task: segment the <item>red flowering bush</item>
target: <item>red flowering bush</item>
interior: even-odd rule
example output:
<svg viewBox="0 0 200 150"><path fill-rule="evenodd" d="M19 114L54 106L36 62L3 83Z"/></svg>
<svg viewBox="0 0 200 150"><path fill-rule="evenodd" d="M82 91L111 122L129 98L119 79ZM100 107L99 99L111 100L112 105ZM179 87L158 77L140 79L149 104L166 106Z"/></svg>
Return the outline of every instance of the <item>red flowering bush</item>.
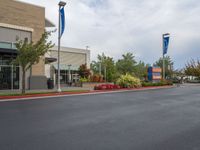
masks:
<svg viewBox="0 0 200 150"><path fill-rule="evenodd" d="M118 85L110 84L102 84L100 85L96 85L94 88L94 90L107 90L118 89L122 88Z"/></svg>

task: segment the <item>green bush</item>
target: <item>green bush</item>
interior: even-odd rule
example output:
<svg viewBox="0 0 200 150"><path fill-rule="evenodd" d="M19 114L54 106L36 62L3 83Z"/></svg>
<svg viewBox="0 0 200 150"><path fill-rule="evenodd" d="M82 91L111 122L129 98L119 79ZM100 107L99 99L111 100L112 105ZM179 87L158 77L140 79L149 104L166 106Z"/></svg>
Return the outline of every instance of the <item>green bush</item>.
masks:
<svg viewBox="0 0 200 150"><path fill-rule="evenodd" d="M127 75L121 75L119 79L118 79L116 83L122 87L124 88L128 88L141 87L141 83L139 78L134 77L129 74L125 74Z"/></svg>
<svg viewBox="0 0 200 150"><path fill-rule="evenodd" d="M80 78L80 82L84 83L85 82L89 82L89 79L85 78Z"/></svg>
<svg viewBox="0 0 200 150"><path fill-rule="evenodd" d="M170 81L164 80L166 81L157 82L159 83L146 82L142 82L142 86L144 87L155 86L163 86L172 85L174 84Z"/></svg>

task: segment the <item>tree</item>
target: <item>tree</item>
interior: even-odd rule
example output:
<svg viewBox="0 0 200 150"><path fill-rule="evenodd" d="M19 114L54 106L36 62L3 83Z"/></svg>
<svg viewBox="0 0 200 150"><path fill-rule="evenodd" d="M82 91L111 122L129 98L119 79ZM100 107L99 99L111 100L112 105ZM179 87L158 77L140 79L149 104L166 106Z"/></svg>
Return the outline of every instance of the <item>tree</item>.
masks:
<svg viewBox="0 0 200 150"><path fill-rule="evenodd" d="M184 78L186 75L184 69L177 69L173 71L173 82L176 83L178 82L179 84L181 82L182 83Z"/></svg>
<svg viewBox="0 0 200 150"><path fill-rule="evenodd" d="M115 63L112 57L106 56L103 52L102 54L97 56L97 61L92 61L91 66L92 71L96 74L100 74L99 73L104 76L104 79L107 79L105 80L111 82L115 80L116 71L115 67Z"/></svg>
<svg viewBox="0 0 200 150"><path fill-rule="evenodd" d="M171 56L166 56L164 60L165 62L165 77L172 77L173 75L173 64L174 64L170 57ZM163 58L159 58L158 62L157 60L155 64L155 65L161 68L163 68Z"/></svg>
<svg viewBox="0 0 200 150"><path fill-rule="evenodd" d="M135 76L143 80L147 78L147 71L148 65L141 61L136 65L134 67L134 72Z"/></svg>
<svg viewBox="0 0 200 150"><path fill-rule="evenodd" d="M87 80L90 75L90 69L87 68L87 64L82 64L79 68L79 70L78 71L81 78L87 78Z"/></svg>
<svg viewBox="0 0 200 150"><path fill-rule="evenodd" d="M200 60L195 61L195 60L192 59L191 61L186 64L185 69L185 74L189 76L195 76L199 78L200 78Z"/></svg>
<svg viewBox="0 0 200 150"><path fill-rule="evenodd" d="M99 74L100 67L100 63L97 61L92 61L90 65L90 67L92 71L92 73L97 74Z"/></svg>
<svg viewBox="0 0 200 150"><path fill-rule="evenodd" d="M16 58L15 63L21 66L22 70L22 94L25 94L26 75L26 71L32 67L32 65L33 65L39 62L40 58L51 48L55 45L52 44L52 42L47 42L48 37L51 35L51 32L47 32L45 31L42 35L39 41L35 43L31 42L28 42L28 39L22 40L17 39L16 47L18 52L18 54Z"/></svg>
<svg viewBox="0 0 200 150"><path fill-rule="evenodd" d="M120 74L124 74L124 75L128 73L131 74L133 74L134 70L134 66L136 65L135 56L131 53L127 53L122 55L122 59L119 59L116 64L116 68L117 70Z"/></svg>

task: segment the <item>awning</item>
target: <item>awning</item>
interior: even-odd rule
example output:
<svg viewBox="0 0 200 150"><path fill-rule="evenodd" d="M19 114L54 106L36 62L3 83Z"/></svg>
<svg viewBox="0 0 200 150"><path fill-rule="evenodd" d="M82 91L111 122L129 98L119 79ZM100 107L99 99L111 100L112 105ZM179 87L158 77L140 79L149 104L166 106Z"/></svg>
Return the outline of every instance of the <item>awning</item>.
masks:
<svg viewBox="0 0 200 150"><path fill-rule="evenodd" d="M8 54L12 54L17 55L18 51L15 49L10 49L0 48L0 53Z"/></svg>
<svg viewBox="0 0 200 150"><path fill-rule="evenodd" d="M47 57L45 59L45 63L52 63L57 61L57 58Z"/></svg>
<svg viewBox="0 0 200 150"><path fill-rule="evenodd" d="M68 70L69 68L69 66L66 64L60 64L60 70ZM70 66L70 70L77 71L79 70L79 66L75 66L73 65L71 66ZM57 64L53 64L54 67L57 71L58 69L58 65Z"/></svg>

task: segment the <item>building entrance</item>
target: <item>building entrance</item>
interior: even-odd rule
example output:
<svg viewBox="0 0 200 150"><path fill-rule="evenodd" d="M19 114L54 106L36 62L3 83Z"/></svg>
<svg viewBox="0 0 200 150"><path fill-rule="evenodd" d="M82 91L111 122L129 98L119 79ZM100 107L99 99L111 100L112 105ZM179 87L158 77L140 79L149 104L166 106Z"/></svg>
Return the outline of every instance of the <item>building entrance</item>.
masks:
<svg viewBox="0 0 200 150"><path fill-rule="evenodd" d="M11 65L13 61L16 57L16 55L12 54L4 53L0 53L0 90L4 90L19 89L19 74L20 70L18 66Z"/></svg>
<svg viewBox="0 0 200 150"><path fill-rule="evenodd" d="M0 65L0 90L4 90L19 89L19 70L20 70L18 66L8 65Z"/></svg>

